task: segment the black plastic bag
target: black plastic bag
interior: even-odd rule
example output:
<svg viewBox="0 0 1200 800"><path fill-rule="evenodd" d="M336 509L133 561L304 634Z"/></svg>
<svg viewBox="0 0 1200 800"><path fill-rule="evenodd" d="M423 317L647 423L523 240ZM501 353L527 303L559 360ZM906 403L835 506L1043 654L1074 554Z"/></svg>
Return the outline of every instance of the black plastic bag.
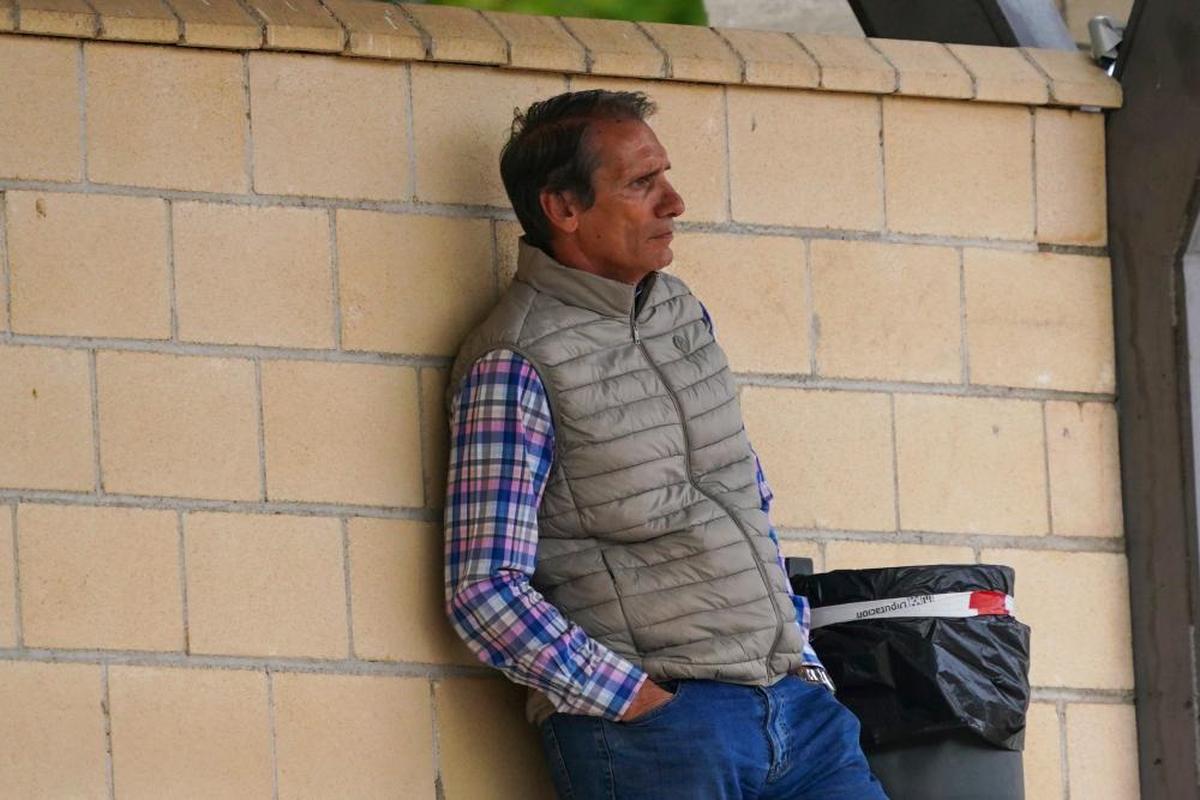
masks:
<svg viewBox="0 0 1200 800"><path fill-rule="evenodd" d="M909 743L937 735L968 731L995 747L1019 752L1023 746L1025 719L1029 701L1029 628L1008 614L956 618L928 617L874 619L833 624L812 630L812 645L836 684L838 699L853 711L862 724L862 745L869 751L893 743ZM813 575L792 575L795 593L805 595L813 608L848 603L988 589L1013 595L1014 576L1011 568L994 565L939 565L838 571Z"/></svg>

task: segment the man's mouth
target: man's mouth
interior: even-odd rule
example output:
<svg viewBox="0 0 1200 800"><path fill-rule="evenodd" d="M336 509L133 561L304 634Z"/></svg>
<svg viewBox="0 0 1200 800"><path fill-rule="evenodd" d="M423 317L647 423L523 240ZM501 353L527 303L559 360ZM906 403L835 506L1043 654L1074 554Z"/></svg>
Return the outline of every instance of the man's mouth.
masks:
<svg viewBox="0 0 1200 800"><path fill-rule="evenodd" d="M673 238L673 231L667 231L667 232L657 235L651 238L655 240L670 242Z"/></svg>

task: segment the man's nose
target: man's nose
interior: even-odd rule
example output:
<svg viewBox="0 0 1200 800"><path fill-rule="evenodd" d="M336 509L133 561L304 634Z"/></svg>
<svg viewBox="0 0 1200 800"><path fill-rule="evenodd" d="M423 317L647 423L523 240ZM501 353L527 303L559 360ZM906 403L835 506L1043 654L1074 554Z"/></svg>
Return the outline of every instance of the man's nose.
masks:
<svg viewBox="0 0 1200 800"><path fill-rule="evenodd" d="M659 214L663 217L677 217L683 214L685 210L685 205L681 196L668 181L664 180L665 190L659 208Z"/></svg>

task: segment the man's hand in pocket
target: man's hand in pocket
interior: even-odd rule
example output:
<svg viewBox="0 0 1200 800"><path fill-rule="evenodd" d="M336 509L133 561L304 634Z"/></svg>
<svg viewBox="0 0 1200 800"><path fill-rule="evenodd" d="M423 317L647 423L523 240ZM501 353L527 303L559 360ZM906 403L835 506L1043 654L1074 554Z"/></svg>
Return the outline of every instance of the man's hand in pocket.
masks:
<svg viewBox="0 0 1200 800"><path fill-rule="evenodd" d="M652 680L647 679L624 714L620 718L620 722L629 722L671 700L674 695L656 684Z"/></svg>

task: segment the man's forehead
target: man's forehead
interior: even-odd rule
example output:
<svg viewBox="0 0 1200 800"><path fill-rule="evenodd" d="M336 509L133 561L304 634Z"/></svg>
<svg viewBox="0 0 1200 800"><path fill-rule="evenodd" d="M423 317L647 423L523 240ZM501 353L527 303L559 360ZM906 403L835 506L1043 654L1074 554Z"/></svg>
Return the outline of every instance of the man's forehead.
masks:
<svg viewBox="0 0 1200 800"><path fill-rule="evenodd" d="M595 123L591 132L594 151L599 157L600 166L620 171L639 168L649 162L662 161L664 167L668 157L667 152L657 138L650 126L643 121L634 119L602 120Z"/></svg>

